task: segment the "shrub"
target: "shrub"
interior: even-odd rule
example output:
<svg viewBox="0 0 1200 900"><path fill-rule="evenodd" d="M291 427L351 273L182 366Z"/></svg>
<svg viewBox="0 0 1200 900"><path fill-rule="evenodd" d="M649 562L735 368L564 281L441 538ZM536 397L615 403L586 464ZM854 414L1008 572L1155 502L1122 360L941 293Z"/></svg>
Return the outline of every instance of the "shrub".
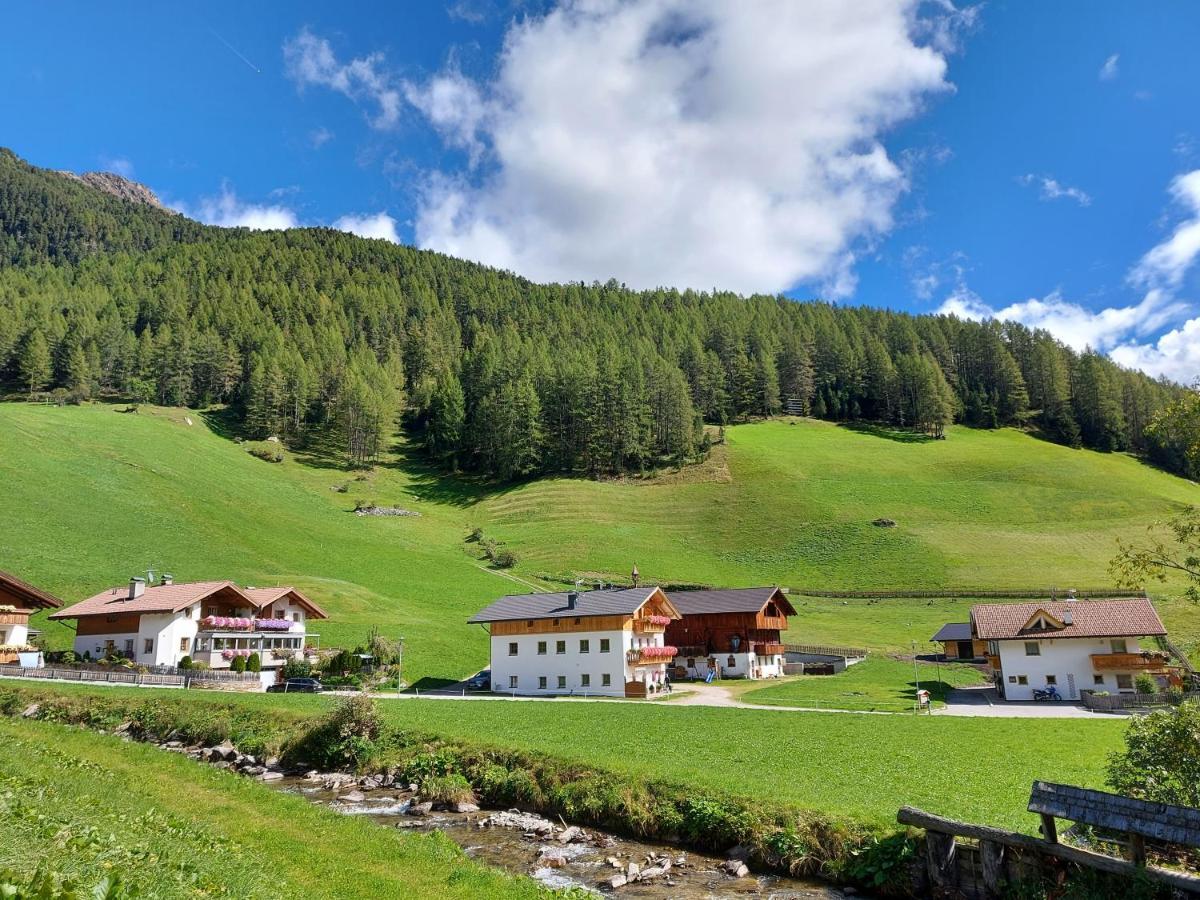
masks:
<svg viewBox="0 0 1200 900"><path fill-rule="evenodd" d="M180 660L177 667L182 670L189 670L193 668L193 662L190 655L185 655Z"/></svg>
<svg viewBox="0 0 1200 900"><path fill-rule="evenodd" d="M447 775L429 777L421 782L419 792L423 800L441 803L474 802L475 796L470 784L464 776L458 773L452 773Z"/></svg>
<svg viewBox="0 0 1200 900"><path fill-rule="evenodd" d="M512 568L517 564L518 558L515 553L506 548L501 548L494 554L493 561L496 568Z"/></svg>
<svg viewBox="0 0 1200 900"><path fill-rule="evenodd" d="M281 673L282 679L301 678L310 677L313 671L312 666L308 661L301 659L293 659L287 661L283 667Z"/></svg>
<svg viewBox="0 0 1200 900"><path fill-rule="evenodd" d="M379 753L383 728L374 700L362 694L346 698L325 716L314 724L287 753L292 758L302 758L324 768L339 768L348 766L357 769L365 768Z"/></svg>
<svg viewBox="0 0 1200 900"><path fill-rule="evenodd" d="M1200 701L1186 701L1176 708L1156 711L1146 716L1132 717L1125 733L1125 750L1109 755L1107 782L1117 792L1145 800L1194 807L1200 806Z"/></svg>
<svg viewBox="0 0 1200 900"><path fill-rule="evenodd" d="M245 670L249 672L260 672L262 667L260 655L256 652L252 652L246 660L245 666Z"/></svg>
<svg viewBox="0 0 1200 900"><path fill-rule="evenodd" d="M457 757L452 751L444 748L435 751L418 753L407 761L401 772L402 779L412 783L423 784L426 779L445 776L457 770Z"/></svg>
<svg viewBox="0 0 1200 900"><path fill-rule="evenodd" d="M231 661L230 667L233 672L241 673L246 671L246 657L238 656L234 656Z"/></svg>
<svg viewBox="0 0 1200 900"><path fill-rule="evenodd" d="M1154 677L1146 673L1143 673L1136 676L1134 683L1135 689L1137 693L1148 694L1154 694L1158 692L1158 683Z"/></svg>
<svg viewBox="0 0 1200 900"><path fill-rule="evenodd" d="M845 868L846 875L863 886L879 889L892 885L898 885L906 879L908 867L916 852L916 842L901 832L882 839L873 838L862 847L852 852L851 858Z"/></svg>
<svg viewBox="0 0 1200 900"><path fill-rule="evenodd" d="M1165 692L1165 697L1168 703L1174 706L1179 706L1185 700L1185 693L1182 687L1176 686L1169 686Z"/></svg>
<svg viewBox="0 0 1200 900"><path fill-rule="evenodd" d="M251 455L259 459L273 463L282 463L284 460L284 455L280 450L263 447L250 448Z"/></svg>
<svg viewBox="0 0 1200 900"><path fill-rule="evenodd" d="M484 533L482 527L474 527L466 539L466 542L473 543L480 543L484 538Z"/></svg>

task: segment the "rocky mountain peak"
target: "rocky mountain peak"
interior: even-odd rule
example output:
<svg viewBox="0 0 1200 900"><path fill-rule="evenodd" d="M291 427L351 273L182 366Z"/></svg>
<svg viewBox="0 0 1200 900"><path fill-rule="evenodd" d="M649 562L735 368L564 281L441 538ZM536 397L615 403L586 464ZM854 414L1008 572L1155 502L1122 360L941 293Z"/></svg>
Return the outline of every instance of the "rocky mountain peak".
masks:
<svg viewBox="0 0 1200 900"><path fill-rule="evenodd" d="M130 202L141 203L161 209L165 209L154 192L144 185L111 172L96 171L83 173L82 175L64 171L62 174L84 183L96 189Z"/></svg>

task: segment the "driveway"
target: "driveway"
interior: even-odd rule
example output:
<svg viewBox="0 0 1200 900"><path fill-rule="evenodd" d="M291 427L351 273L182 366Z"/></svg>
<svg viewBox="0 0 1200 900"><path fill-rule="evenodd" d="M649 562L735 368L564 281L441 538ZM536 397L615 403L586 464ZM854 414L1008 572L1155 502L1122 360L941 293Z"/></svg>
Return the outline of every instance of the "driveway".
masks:
<svg viewBox="0 0 1200 900"><path fill-rule="evenodd" d="M974 717L1043 718L1111 718L1111 714L1092 712L1081 705L1064 701L1054 702L1008 702L999 698L995 688L989 686L956 689L948 693L945 707L935 710L934 715Z"/></svg>

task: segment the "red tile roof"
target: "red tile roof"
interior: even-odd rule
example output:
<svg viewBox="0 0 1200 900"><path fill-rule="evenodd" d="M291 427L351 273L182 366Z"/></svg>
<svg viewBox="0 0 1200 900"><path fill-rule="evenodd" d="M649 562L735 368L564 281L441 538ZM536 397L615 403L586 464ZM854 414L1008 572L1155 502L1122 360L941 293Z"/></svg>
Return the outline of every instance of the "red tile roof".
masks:
<svg viewBox="0 0 1200 900"><path fill-rule="evenodd" d="M253 600L256 606L261 609L270 605L284 597L289 597L291 602L306 609L311 617L321 619L328 618L327 614L317 605L295 588L288 586L267 588L246 588L241 592Z"/></svg>
<svg viewBox="0 0 1200 900"><path fill-rule="evenodd" d="M230 590L250 606L258 605L231 581L207 581L205 582L179 583L146 587L141 595L135 599L129 599L129 585L113 587L51 615L50 619L72 619L88 615L123 613L169 613L181 610L196 602L223 590Z"/></svg>
<svg viewBox="0 0 1200 900"><path fill-rule="evenodd" d="M1034 602L1011 604L980 604L972 607L971 616L974 633L981 640L1000 640L1039 636L1057 638L1115 637L1163 635L1167 632L1149 599L1138 599ZM1062 628L1029 629L1025 627L1040 611L1065 624Z"/></svg>
<svg viewBox="0 0 1200 900"><path fill-rule="evenodd" d="M34 608L55 608L63 606L62 601L50 594L4 571L0 571L0 585L17 595Z"/></svg>

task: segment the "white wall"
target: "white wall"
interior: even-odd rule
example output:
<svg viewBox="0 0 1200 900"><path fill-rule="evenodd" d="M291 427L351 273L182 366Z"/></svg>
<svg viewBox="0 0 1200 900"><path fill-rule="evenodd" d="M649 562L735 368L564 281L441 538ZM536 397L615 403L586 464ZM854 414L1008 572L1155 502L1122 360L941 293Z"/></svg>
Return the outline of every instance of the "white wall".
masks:
<svg viewBox="0 0 1200 900"><path fill-rule="evenodd" d="M27 624L6 624L0 626L0 631L4 631L6 634L5 640L0 640L0 645L4 644L11 645L24 645L28 643L28 628Z"/></svg>
<svg viewBox="0 0 1200 900"><path fill-rule="evenodd" d="M86 635L76 635L73 644L73 650L82 657L85 653L90 653L93 659L103 656L105 646L107 641L112 640L117 651L124 652L126 640L133 640L133 646L130 652L135 658L138 648L138 635L131 632L119 632L121 633Z"/></svg>
<svg viewBox="0 0 1200 900"><path fill-rule="evenodd" d="M1047 688L1046 675L1056 675L1058 692L1067 700L1078 700L1080 690L1104 690L1117 693L1117 672L1094 670L1090 655L1111 652L1111 639L1089 638L1039 639L1040 656L1027 656L1024 640L997 642L1000 656L1005 700L1033 700L1033 690ZM1139 638L1126 638L1127 651L1132 653L1140 652ZM1009 679L1021 676L1026 676L1027 684L1022 685ZM1071 694L1069 677L1073 673L1075 690ZM1103 676L1104 684L1093 683L1096 675ZM1118 674L1136 674L1131 671Z"/></svg>
<svg viewBox="0 0 1200 900"><path fill-rule="evenodd" d="M720 678L764 678L777 677L783 674L783 655L776 655L759 657L746 652L739 653L716 653L696 657L677 657L674 664L687 668L688 658L694 659L695 666L687 669L689 677L705 678L708 672L708 658L716 658L720 668ZM728 660L732 657L735 664L731 667Z"/></svg>

